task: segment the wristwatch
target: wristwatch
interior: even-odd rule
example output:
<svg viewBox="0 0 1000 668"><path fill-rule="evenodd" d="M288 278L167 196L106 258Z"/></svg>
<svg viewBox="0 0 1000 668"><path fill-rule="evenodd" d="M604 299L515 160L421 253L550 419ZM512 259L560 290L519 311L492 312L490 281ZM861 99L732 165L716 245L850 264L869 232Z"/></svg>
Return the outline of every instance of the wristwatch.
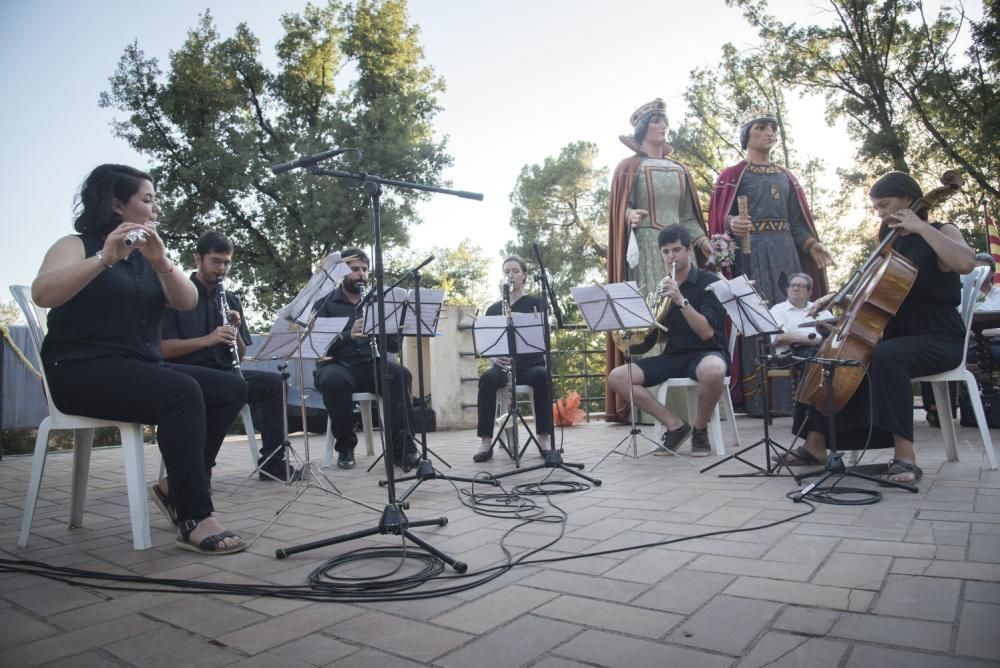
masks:
<svg viewBox="0 0 1000 668"><path fill-rule="evenodd" d="M98 260L100 264L104 266L105 269L111 269L113 266L113 264L109 264L104 261L103 256L103 252L104 251L100 250L95 253L95 256Z"/></svg>
<svg viewBox="0 0 1000 668"><path fill-rule="evenodd" d="M679 309L684 309L688 307L690 304L689 300L685 298L678 305Z"/></svg>

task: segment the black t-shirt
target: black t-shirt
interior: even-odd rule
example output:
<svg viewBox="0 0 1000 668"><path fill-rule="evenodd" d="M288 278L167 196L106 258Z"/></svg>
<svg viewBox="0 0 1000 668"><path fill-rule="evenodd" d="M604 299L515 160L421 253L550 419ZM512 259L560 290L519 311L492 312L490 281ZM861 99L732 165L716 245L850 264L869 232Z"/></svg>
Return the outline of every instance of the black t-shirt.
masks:
<svg viewBox="0 0 1000 668"><path fill-rule="evenodd" d="M124 357L157 362L162 360L160 330L166 299L161 283L155 271L140 253L132 252L128 257L100 273L67 302L50 310L48 314L48 332L41 349L42 360L47 364L62 360ZM80 234L86 257L92 256L103 247L103 240L88 234Z"/></svg>
<svg viewBox="0 0 1000 668"><path fill-rule="evenodd" d="M326 353L332 360L342 364L355 365L371 362L371 349L370 336L366 336L355 338L349 335L355 321L360 314L355 304L348 301L341 289L337 288L314 304L314 309L317 317L348 317L349 321L343 330L345 334L333 341ZM394 335L387 338L387 347L389 352L398 352L400 348L398 337ZM318 366L330 363L330 359L318 362Z"/></svg>
<svg viewBox="0 0 1000 668"><path fill-rule="evenodd" d="M531 295L523 295L511 305L511 312L526 313L541 312L542 308L541 300ZM521 368L525 368L544 365L544 353L525 353L516 356L516 364ZM498 301L490 306L486 311L485 315L490 316L503 315L503 310L502 301Z"/></svg>
<svg viewBox="0 0 1000 668"><path fill-rule="evenodd" d="M687 277L679 286L681 294L686 298L694 309L708 320L715 332L714 337L703 341L691 328L678 304L672 304L667 313L665 324L669 331L663 353L673 355L712 350L726 352L725 333L726 312L713 291L706 288L720 279L717 275L692 265Z"/></svg>
<svg viewBox="0 0 1000 668"><path fill-rule="evenodd" d="M194 310L179 312L167 306L163 319L162 332L162 339L190 339L204 336L224 324L220 301L216 289L209 293L207 286L196 278L196 273L192 272L189 277L198 290L198 302ZM223 343L200 349L181 357L171 358L169 362L189 364L230 371L233 367L233 357L231 348ZM240 336L246 345L251 345L252 341L240 300L232 293L226 291L225 295L229 309L239 312L241 321Z"/></svg>

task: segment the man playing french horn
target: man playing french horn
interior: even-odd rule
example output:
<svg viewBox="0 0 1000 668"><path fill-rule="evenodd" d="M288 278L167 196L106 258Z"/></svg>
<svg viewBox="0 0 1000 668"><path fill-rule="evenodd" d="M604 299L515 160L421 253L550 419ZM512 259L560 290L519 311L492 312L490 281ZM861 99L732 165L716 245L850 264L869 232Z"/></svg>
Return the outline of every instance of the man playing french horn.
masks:
<svg viewBox="0 0 1000 668"><path fill-rule="evenodd" d="M691 436L693 456L707 456L711 451L707 431L708 421L724 387L724 380L728 373L730 361L725 346L725 310L708 286L719 280L718 275L696 267L689 231L678 225L670 225L659 232L658 243L668 274L659 284L659 293L671 302L662 320L668 331L662 354L637 360L626 366L618 366L608 375L608 387L620 396L629 396L630 382L635 404L664 424L663 447L673 453ZM677 377L686 377L698 382L697 411L692 425L679 418L658 402L648 388ZM672 279L669 274L671 267L676 270Z"/></svg>

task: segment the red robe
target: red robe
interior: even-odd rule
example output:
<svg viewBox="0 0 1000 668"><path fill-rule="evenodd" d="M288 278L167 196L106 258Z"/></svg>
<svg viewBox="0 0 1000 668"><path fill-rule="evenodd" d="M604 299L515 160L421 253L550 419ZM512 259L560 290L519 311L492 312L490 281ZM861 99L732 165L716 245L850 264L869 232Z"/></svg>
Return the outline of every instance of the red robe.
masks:
<svg viewBox="0 0 1000 668"><path fill-rule="evenodd" d="M625 213L639 167L646 157L632 137L620 136L621 141L635 151L635 155L620 161L614 172L610 189L608 263L608 283L627 281L626 256L630 226L626 220ZM606 422L622 422L628 420L628 409L627 398L618 398L606 385ZM625 361L608 334L606 338L606 374ZM704 217L693 179L689 171L683 165L689 193L692 197L694 210L701 226L705 228ZM670 145L665 145L662 158L667 158L674 151ZM699 252L697 256L699 266L704 266L706 258ZM692 239L692 245L698 240Z"/></svg>
<svg viewBox="0 0 1000 668"><path fill-rule="evenodd" d="M728 233L726 219L732 208L742 176L749 164L745 159L724 170L718 178L712 192L709 211L709 228L711 235ZM803 271L813 279L813 289L810 301L828 293L828 284L825 270L818 267L806 247L797 249ZM792 172L783 167L778 166L787 176L803 213L805 222L813 240L818 240L813 218L804 191ZM742 396L741 376L739 360L740 347L736 346L732 361L731 388L735 400L740 401Z"/></svg>

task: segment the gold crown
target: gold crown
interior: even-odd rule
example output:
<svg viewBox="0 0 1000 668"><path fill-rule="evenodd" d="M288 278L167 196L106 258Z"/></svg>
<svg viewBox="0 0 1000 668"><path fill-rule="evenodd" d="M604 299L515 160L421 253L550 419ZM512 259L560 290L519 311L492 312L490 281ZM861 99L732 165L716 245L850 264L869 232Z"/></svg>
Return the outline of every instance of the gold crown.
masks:
<svg viewBox="0 0 1000 668"><path fill-rule="evenodd" d="M639 107L630 117L630 123L633 128L637 126L641 119L648 114L655 113L663 115L666 120L666 106L664 101L660 97Z"/></svg>
<svg viewBox="0 0 1000 668"><path fill-rule="evenodd" d="M766 119L777 122L777 117L773 112L763 109L751 109L743 115L743 119L739 127L743 128L757 121Z"/></svg>

